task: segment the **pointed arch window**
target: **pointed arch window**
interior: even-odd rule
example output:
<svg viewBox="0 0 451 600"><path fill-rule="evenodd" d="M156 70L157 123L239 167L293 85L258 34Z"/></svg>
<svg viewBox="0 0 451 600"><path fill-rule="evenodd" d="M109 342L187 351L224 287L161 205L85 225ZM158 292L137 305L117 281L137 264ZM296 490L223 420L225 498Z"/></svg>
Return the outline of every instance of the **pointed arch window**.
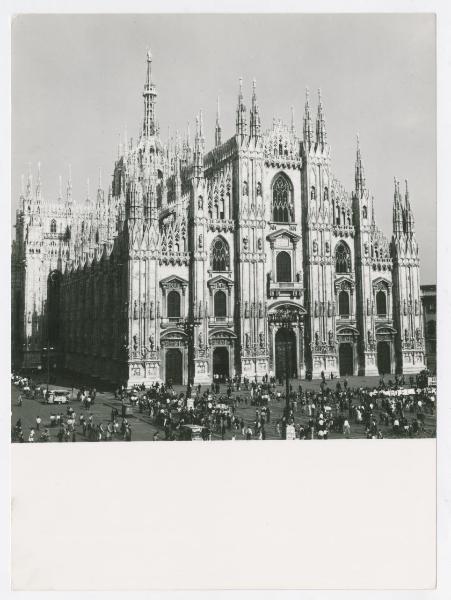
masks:
<svg viewBox="0 0 451 600"><path fill-rule="evenodd" d="M50 232L52 233L56 233L57 229L56 219L52 219L50 226Z"/></svg>
<svg viewBox="0 0 451 600"><path fill-rule="evenodd" d="M228 271L230 268L230 258L229 247L225 239L221 237L217 237L212 241L211 252L211 266L213 271Z"/></svg>
<svg viewBox="0 0 451 600"><path fill-rule="evenodd" d="M273 184L272 199L273 197L273 221L283 223L287 223L293 220L292 202L291 198L292 194L292 189L289 181L284 175L278 175Z"/></svg>
<svg viewBox="0 0 451 600"><path fill-rule="evenodd" d="M341 242L336 246L335 253L336 273L351 273L351 259L349 247L343 242Z"/></svg>

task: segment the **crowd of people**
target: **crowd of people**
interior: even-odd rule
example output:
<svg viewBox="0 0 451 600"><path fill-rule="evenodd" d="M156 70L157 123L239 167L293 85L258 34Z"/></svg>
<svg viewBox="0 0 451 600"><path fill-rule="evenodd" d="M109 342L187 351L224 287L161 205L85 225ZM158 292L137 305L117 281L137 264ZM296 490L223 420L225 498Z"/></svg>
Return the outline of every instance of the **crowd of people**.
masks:
<svg viewBox="0 0 451 600"><path fill-rule="evenodd" d="M78 414L70 403L63 412L54 412L44 427L40 415L25 436L20 416L12 430L12 440L21 442L50 441L50 430L57 430L56 438L61 442L85 440L94 441L132 440L132 431L128 416L132 413L153 427L153 440L171 440L186 439L187 426L199 426L202 439L246 439L288 438L287 431L294 432L290 438L327 440L331 437L365 437L369 439L380 439L384 437L412 437L424 435L425 414L435 414L435 390L426 387L404 390L402 378L386 383L382 376L378 386L372 388L350 387L346 378L329 385L323 373L319 389L303 389L302 381L290 384L287 397L285 389L280 387L275 378L266 377L260 382L237 378L221 382L217 378L206 388L199 385L177 392L171 384L155 384L149 387L141 386L128 390L123 386L117 389L109 418L97 422L91 411L98 393L94 387L81 388L76 394ZM35 393L33 381L27 381L28 395L33 398Z"/></svg>

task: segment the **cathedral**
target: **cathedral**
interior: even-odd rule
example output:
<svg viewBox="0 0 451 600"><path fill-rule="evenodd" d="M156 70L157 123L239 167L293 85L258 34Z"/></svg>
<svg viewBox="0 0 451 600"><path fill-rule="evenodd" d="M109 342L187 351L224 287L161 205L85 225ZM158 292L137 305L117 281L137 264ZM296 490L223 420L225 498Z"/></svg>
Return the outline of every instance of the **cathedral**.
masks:
<svg viewBox="0 0 451 600"><path fill-rule="evenodd" d="M206 151L202 113L197 117L194 142L188 133L162 143L156 116L157 92L151 73L152 59L149 51L144 91L144 116L138 140L127 139L120 146L110 187L104 191L100 177L97 191L75 201L70 177L54 199L44 198L39 171L34 183L31 173L23 182L12 250L12 359L14 368L45 369L49 366L124 384L164 382L206 384L216 376L261 379L265 376L294 377L342 375L415 374L426 368L418 250L408 188L394 181L393 230L390 242L376 225L373 199L366 182L360 147L357 140L354 189L348 193L333 175L323 104L319 94L315 113L306 94L301 137L293 117L290 126L274 119L271 130L263 131L254 80L249 111L245 105L241 82L237 99L235 134L223 140L218 104L214 148Z"/></svg>

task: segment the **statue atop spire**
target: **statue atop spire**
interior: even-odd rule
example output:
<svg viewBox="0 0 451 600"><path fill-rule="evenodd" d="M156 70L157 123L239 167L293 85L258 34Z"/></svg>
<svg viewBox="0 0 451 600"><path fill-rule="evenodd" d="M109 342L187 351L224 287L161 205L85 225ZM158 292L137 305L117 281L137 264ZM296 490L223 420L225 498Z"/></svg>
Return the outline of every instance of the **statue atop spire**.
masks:
<svg viewBox="0 0 451 600"><path fill-rule="evenodd" d="M143 129L142 133L143 137L149 137L155 135L157 132L157 128L155 120L155 103L157 95L156 89L151 79L151 74L152 56L149 49L147 52L147 67L146 80L143 93L144 103L144 114Z"/></svg>

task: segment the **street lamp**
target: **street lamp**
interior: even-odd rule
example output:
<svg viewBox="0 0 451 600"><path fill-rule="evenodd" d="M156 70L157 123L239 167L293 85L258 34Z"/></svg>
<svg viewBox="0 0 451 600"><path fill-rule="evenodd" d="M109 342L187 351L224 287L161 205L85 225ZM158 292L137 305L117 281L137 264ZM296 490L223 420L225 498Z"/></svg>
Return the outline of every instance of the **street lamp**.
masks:
<svg viewBox="0 0 451 600"><path fill-rule="evenodd" d="M44 349L42 350L47 352L47 396L49 392L50 368L50 352L54 350L54 347L53 347L49 345L49 346L42 348Z"/></svg>

